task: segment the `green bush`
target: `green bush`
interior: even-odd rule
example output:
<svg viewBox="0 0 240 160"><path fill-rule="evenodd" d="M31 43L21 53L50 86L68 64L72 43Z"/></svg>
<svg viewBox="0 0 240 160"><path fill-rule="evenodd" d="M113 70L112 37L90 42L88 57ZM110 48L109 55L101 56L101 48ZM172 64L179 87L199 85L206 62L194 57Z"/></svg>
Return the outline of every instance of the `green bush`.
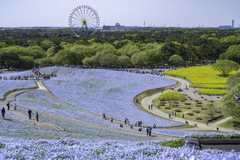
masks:
<svg viewBox="0 0 240 160"><path fill-rule="evenodd" d="M176 112L181 112L181 109L175 109Z"/></svg>
<svg viewBox="0 0 240 160"><path fill-rule="evenodd" d="M223 95L227 93L227 91L218 89L201 89L203 90L199 90L198 93L208 95Z"/></svg>
<svg viewBox="0 0 240 160"><path fill-rule="evenodd" d="M163 146L174 148L182 147L184 144L184 143L183 139L179 139L181 140L174 140L166 141L158 143L156 144Z"/></svg>
<svg viewBox="0 0 240 160"><path fill-rule="evenodd" d="M178 100L183 99L181 100L186 100L186 97L182 94L181 93L168 91L168 92L165 93L159 96L158 99L173 100Z"/></svg>

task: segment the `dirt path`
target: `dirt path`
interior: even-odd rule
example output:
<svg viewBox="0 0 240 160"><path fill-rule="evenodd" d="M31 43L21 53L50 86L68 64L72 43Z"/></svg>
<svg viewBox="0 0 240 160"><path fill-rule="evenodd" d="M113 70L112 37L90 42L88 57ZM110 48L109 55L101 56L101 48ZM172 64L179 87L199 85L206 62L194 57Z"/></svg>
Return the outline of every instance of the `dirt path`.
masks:
<svg viewBox="0 0 240 160"><path fill-rule="evenodd" d="M206 99L211 100L220 100L221 98L222 97L218 98L219 96L205 96L194 93L194 91L199 89L189 88L189 84L188 82L184 80L179 78L167 77L168 78L179 81L181 84L179 87L175 88L175 90L179 88L183 89L183 92L180 93L186 94L191 98L195 100L195 99L200 100ZM231 132L240 133L240 131L235 130L231 129L224 128L220 128L219 125L220 124L232 118L230 117L228 117L215 123L214 123L208 125L201 123L189 120L188 121L188 122L190 125L194 125L198 126L195 128L185 129L186 130L215 130L216 132L216 128L219 127L219 131L227 132ZM157 93L144 98L141 102L142 106L149 111L162 117L169 119L168 114L161 111L156 108L152 107L154 108L150 110L148 110L148 106L152 103L152 100L162 94L161 92L159 93ZM182 123L186 124L186 119L181 118L177 117L171 117L170 121L171 120ZM169 91L170 90L166 90L162 93ZM188 91L186 88L187 85ZM200 97L205 97L203 98Z"/></svg>

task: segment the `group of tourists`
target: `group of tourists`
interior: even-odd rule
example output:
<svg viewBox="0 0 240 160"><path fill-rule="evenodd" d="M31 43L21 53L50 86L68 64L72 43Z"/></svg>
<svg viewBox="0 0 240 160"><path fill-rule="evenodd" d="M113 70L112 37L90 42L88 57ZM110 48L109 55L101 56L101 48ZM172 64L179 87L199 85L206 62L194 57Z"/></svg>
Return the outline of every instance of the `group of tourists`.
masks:
<svg viewBox="0 0 240 160"><path fill-rule="evenodd" d="M5 118L5 114L6 112L4 107L2 107L1 113L4 120ZM28 113L29 119L33 118L32 117L32 110L30 109L29 108ZM6 105L8 110L10 110L10 101L8 101ZM36 113L36 117L37 123L39 120L39 115L37 111ZM17 106L15 102L13 107L15 111L17 108Z"/></svg>
<svg viewBox="0 0 240 160"><path fill-rule="evenodd" d="M149 111L151 109L152 110L153 109L153 105L152 104L148 106Z"/></svg>
<svg viewBox="0 0 240 160"><path fill-rule="evenodd" d="M28 113L29 119L31 119L32 114L32 110L30 109L29 108ZM39 120L39 115L37 111L36 113L36 117L37 123Z"/></svg>
<svg viewBox="0 0 240 160"><path fill-rule="evenodd" d="M42 79L47 80L45 79L50 79L52 77L56 77L56 73L55 75L53 72L50 74L43 73L43 74L38 70L40 69L34 68L33 67L32 72L36 75L37 79L37 80Z"/></svg>
<svg viewBox="0 0 240 160"><path fill-rule="evenodd" d="M9 78L5 76L0 76L0 80L28 80L29 78L29 76L10 76Z"/></svg>
<svg viewBox="0 0 240 160"><path fill-rule="evenodd" d="M151 129L151 127L146 129L147 133L147 136L151 136L152 127Z"/></svg>

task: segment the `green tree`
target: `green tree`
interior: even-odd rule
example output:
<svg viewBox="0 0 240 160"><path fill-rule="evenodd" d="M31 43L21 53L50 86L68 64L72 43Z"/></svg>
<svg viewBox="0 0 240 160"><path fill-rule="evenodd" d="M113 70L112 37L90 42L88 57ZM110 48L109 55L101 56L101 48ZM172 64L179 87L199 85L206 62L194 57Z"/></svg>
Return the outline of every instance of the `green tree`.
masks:
<svg viewBox="0 0 240 160"><path fill-rule="evenodd" d="M235 87L231 88L231 90L225 95L224 96L222 100L223 104L222 110L224 115L229 116L233 116L235 118L240 117L240 106L237 102L233 94L233 91L236 95L240 95L240 84L236 85Z"/></svg>
<svg viewBox="0 0 240 160"><path fill-rule="evenodd" d="M25 49L26 53L25 55L30 57L35 60L36 59L43 58L47 55L45 55L45 51L39 46L30 46Z"/></svg>
<svg viewBox="0 0 240 160"><path fill-rule="evenodd" d="M149 49L151 50L147 50L145 51L148 57L148 63L151 67L153 70L153 66L158 64L162 61L162 57L160 53L162 51L155 49Z"/></svg>
<svg viewBox="0 0 240 160"><path fill-rule="evenodd" d="M131 65L131 61L129 57L125 55L123 55L119 57L118 59L118 63L122 68L129 67L127 66Z"/></svg>
<svg viewBox="0 0 240 160"><path fill-rule="evenodd" d="M212 119L216 113L216 108L213 106L209 106L207 112L208 115L211 116Z"/></svg>
<svg viewBox="0 0 240 160"><path fill-rule="evenodd" d="M231 75L230 75L227 81L227 85L228 85L230 89L240 83L240 72L235 73L237 74Z"/></svg>
<svg viewBox="0 0 240 160"><path fill-rule="evenodd" d="M92 65L92 59L88 57L85 57L82 61L83 65Z"/></svg>
<svg viewBox="0 0 240 160"><path fill-rule="evenodd" d="M219 71L224 77L228 76L228 74L233 70L239 71L237 70L239 70L239 66L236 62L228 60L219 60L219 61L212 65L212 68L215 70Z"/></svg>
<svg viewBox="0 0 240 160"><path fill-rule="evenodd" d="M239 63L240 57L239 58L240 54L240 45L233 45L232 47L231 45L225 53L220 54L219 58L222 59L226 59L234 61L238 63Z"/></svg>
<svg viewBox="0 0 240 160"><path fill-rule="evenodd" d="M40 44L40 46L41 46L43 50L47 51L50 47L54 45L54 42L51 41L47 39L47 40L42 41Z"/></svg>
<svg viewBox="0 0 240 160"><path fill-rule="evenodd" d="M4 48L8 47L8 44L5 42L0 42L0 48Z"/></svg>
<svg viewBox="0 0 240 160"><path fill-rule="evenodd" d="M102 58L101 56L100 63L102 66L110 67L115 66L117 65L117 61L118 57L116 55L112 54L108 54L104 55Z"/></svg>
<svg viewBox="0 0 240 160"><path fill-rule="evenodd" d="M21 60L19 56L15 53L11 52L7 53L8 52L4 52L0 54L0 62L1 66L3 66L7 68L9 71L11 67L12 69L12 67L15 68L19 67L19 64Z"/></svg>
<svg viewBox="0 0 240 160"><path fill-rule="evenodd" d="M21 65L19 66L23 69L32 69L34 65L34 62L32 58L27 56L20 57L21 61L20 60L21 64L20 62Z"/></svg>
<svg viewBox="0 0 240 160"><path fill-rule="evenodd" d="M131 58L132 63L137 66L143 66L147 65L148 61L148 58L146 52L142 51L142 52L134 54Z"/></svg>
<svg viewBox="0 0 240 160"><path fill-rule="evenodd" d="M181 56L175 54L173 55L169 58L169 62L177 66L178 66L183 62L184 62L182 58L181 57Z"/></svg>

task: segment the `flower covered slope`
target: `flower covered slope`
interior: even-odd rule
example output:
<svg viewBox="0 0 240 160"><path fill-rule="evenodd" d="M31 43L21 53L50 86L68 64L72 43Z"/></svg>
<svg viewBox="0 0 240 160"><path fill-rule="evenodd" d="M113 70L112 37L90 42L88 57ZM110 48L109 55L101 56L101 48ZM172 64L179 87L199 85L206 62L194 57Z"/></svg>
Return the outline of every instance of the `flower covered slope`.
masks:
<svg viewBox="0 0 240 160"><path fill-rule="evenodd" d="M34 81L32 80L10 80L10 77L14 77L19 76L23 77L24 76L29 76L31 75L30 71L25 71L23 72L19 72L3 74L0 74L1 77L0 82L0 88L1 86L0 93L0 98L4 98L4 94L5 94L10 91L17 89L28 88L36 87L36 85ZM4 80L4 77L8 79Z"/></svg>
<svg viewBox="0 0 240 160"><path fill-rule="evenodd" d="M84 122L90 123L106 127L113 128L121 129L121 128L117 126L110 123L101 117L99 117L83 112L80 111L61 104L55 101L50 98L41 90L32 90L34 91L29 91L21 94L15 99L17 99L16 103L30 108L50 114L68 118L71 119L78 120Z"/></svg>
<svg viewBox="0 0 240 160"><path fill-rule="evenodd" d="M142 92L150 89L159 88L175 84L175 81L170 80L166 78L154 75L144 74L137 74L125 72L104 70L96 69L97 70L91 69L87 70L81 69L66 68L60 67L52 67L48 68L44 68L40 71L44 73L49 73L53 72L57 74L57 77L52 78L49 80L43 82L49 90L56 96L60 99L77 107L99 114L105 113L107 117L113 117L114 119L123 120L127 117L131 124L137 121L143 121L144 126L152 126L154 123L158 126L164 127L179 126L183 124L159 118L151 115L145 112L138 109L135 105L133 101L134 97L138 94Z"/></svg>

